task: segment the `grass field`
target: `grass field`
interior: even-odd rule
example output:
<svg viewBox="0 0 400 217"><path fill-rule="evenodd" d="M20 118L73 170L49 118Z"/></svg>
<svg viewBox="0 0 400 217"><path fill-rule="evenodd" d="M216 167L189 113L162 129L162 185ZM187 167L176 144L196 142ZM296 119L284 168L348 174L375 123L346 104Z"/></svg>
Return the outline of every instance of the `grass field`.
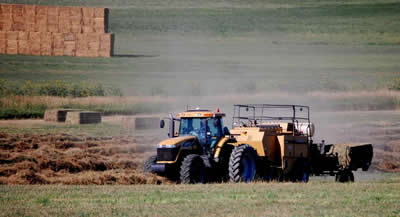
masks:
<svg viewBox="0 0 400 217"><path fill-rule="evenodd" d="M123 186L0 186L0 216L400 216L400 208L398 204L400 200L400 193L399 174L385 174L374 180L368 180L352 184L337 184L332 181L314 180L307 184L285 183L226 184L188 185L163 185L159 186L149 185Z"/></svg>
<svg viewBox="0 0 400 217"><path fill-rule="evenodd" d="M36 83L58 80L75 85L83 81L120 89L123 96L133 96L148 97L150 101L155 97L182 97L181 101L158 105L143 103L113 104L101 103L84 106L80 104L66 104L67 109L71 107L96 110L109 114L130 114L169 111L177 108L181 110L187 106L220 106L230 103L223 98L238 95L233 103L253 102L292 101L321 105L318 96L314 102L309 94L315 92L353 94L351 99L329 98L330 108L371 110L398 109L400 100L390 94L383 97L377 96L353 95L365 91L373 93L390 89L400 73L399 53L400 39L400 22L398 18L400 4L396 1L387 0L371 1L366 0L342 1L264 1L258 0L236 1L198 1L174 0L166 2L157 0L145 1L110 0L92 1L62 0L54 1L49 0L33 1L20 0L2 2L56 5L81 5L110 7L110 31L115 33L115 58L38 57L32 56L0 55L0 78L22 83L28 81ZM45 109L54 105L40 103L27 106L23 103L15 106L1 105L0 118L42 117ZM285 100L269 96L282 94L296 95ZM214 103L204 99L215 96L223 99Z"/></svg>

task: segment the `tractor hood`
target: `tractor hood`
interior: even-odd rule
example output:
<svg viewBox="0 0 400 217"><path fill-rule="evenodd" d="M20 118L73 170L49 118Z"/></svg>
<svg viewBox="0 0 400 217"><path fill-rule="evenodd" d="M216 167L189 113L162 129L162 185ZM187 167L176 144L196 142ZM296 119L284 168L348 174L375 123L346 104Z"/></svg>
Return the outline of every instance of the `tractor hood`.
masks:
<svg viewBox="0 0 400 217"><path fill-rule="evenodd" d="M159 143L159 148L172 148L178 146L183 143L187 142L188 141L192 141L198 138L195 136L179 136L181 137L177 137L164 140Z"/></svg>

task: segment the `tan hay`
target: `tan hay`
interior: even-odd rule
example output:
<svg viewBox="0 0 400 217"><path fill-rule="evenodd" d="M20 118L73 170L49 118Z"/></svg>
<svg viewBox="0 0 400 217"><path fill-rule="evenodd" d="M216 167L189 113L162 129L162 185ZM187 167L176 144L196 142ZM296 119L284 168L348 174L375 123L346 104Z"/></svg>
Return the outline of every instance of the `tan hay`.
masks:
<svg viewBox="0 0 400 217"><path fill-rule="evenodd" d="M41 42L40 44L41 37L39 32L29 32L29 41L28 41L30 53L33 55L40 55L41 51Z"/></svg>
<svg viewBox="0 0 400 217"><path fill-rule="evenodd" d="M36 15L43 16L47 16L48 12L48 6L36 6Z"/></svg>
<svg viewBox="0 0 400 217"><path fill-rule="evenodd" d="M18 54L20 54L29 55L30 53L28 42L27 40L18 40Z"/></svg>
<svg viewBox="0 0 400 217"><path fill-rule="evenodd" d="M18 41L16 40L7 40L6 51L7 54L18 54Z"/></svg>
<svg viewBox="0 0 400 217"><path fill-rule="evenodd" d="M48 15L47 18L47 22L48 24L57 25L59 24L59 16L53 15Z"/></svg>
<svg viewBox="0 0 400 217"><path fill-rule="evenodd" d="M87 7L83 7L82 10L83 18L93 18L94 16L94 8Z"/></svg>
<svg viewBox="0 0 400 217"><path fill-rule="evenodd" d="M28 40L29 36L28 32L18 32L18 40Z"/></svg>
<svg viewBox="0 0 400 217"><path fill-rule="evenodd" d="M65 33L64 35L63 33L64 41L75 41L76 40L75 35L76 34L70 33Z"/></svg>
<svg viewBox="0 0 400 217"><path fill-rule="evenodd" d="M76 109L49 109L51 110L46 110L44 115L44 119L45 121L60 122L64 122L66 121L66 117L68 112L80 111L82 110Z"/></svg>
<svg viewBox="0 0 400 217"><path fill-rule="evenodd" d="M4 31L0 31L0 40L6 40L6 32Z"/></svg>
<svg viewBox="0 0 400 217"><path fill-rule="evenodd" d="M24 16L27 17L34 17L36 15L35 10L35 6L33 5L24 5Z"/></svg>
<svg viewBox="0 0 400 217"><path fill-rule="evenodd" d="M71 25L71 23L69 17L64 17L60 16L59 19L59 32L64 33L70 33Z"/></svg>
<svg viewBox="0 0 400 217"><path fill-rule="evenodd" d="M52 44L51 39L52 41L52 37L51 33L45 32L41 32L43 33L40 33L41 40L40 47L40 54L48 56L52 54L52 48L51 46Z"/></svg>
<svg viewBox="0 0 400 217"><path fill-rule="evenodd" d="M52 51L52 55L55 56L63 56L64 54L64 48L53 48Z"/></svg>
<svg viewBox="0 0 400 217"><path fill-rule="evenodd" d="M14 4L16 5L12 5L12 13L13 15L22 16L24 11L24 5L18 4Z"/></svg>
<svg viewBox="0 0 400 217"><path fill-rule="evenodd" d="M69 56L75 56L76 54L76 45L75 41L65 41L64 44L64 55Z"/></svg>
<svg viewBox="0 0 400 217"><path fill-rule="evenodd" d="M54 48L58 48L63 50L64 48L64 34L62 33L53 33L52 36L52 43L53 43L52 47Z"/></svg>
<svg viewBox="0 0 400 217"><path fill-rule="evenodd" d="M94 32L94 28L91 26L84 26L86 25L82 26L82 33L93 33Z"/></svg>
<svg viewBox="0 0 400 217"><path fill-rule="evenodd" d="M94 17L97 18L104 18L105 16L105 8L94 8Z"/></svg>
<svg viewBox="0 0 400 217"><path fill-rule="evenodd" d="M0 30L3 31L11 31L12 29L12 22L8 22L4 21L1 23L0 24Z"/></svg>
<svg viewBox="0 0 400 217"><path fill-rule="evenodd" d="M75 17L82 17L82 8L78 7L70 7L70 16Z"/></svg>
<svg viewBox="0 0 400 217"><path fill-rule="evenodd" d="M82 33L82 26L79 24L72 24L71 27L71 32L74 33Z"/></svg>
<svg viewBox="0 0 400 217"><path fill-rule="evenodd" d="M0 54L5 54L6 52L6 40L4 40L0 39Z"/></svg>
<svg viewBox="0 0 400 217"><path fill-rule="evenodd" d="M88 42L98 42L99 44L100 40L100 34L96 33L89 33L88 32L87 37Z"/></svg>
<svg viewBox="0 0 400 217"><path fill-rule="evenodd" d="M6 39L9 40L18 40L18 32L16 31L7 31L6 34Z"/></svg>
<svg viewBox="0 0 400 217"><path fill-rule="evenodd" d="M59 7L59 16L65 18L65 17L69 17L70 15L70 8L68 7Z"/></svg>
<svg viewBox="0 0 400 217"><path fill-rule="evenodd" d="M59 14L59 7L53 6L49 6L48 9L48 16L57 16L58 18Z"/></svg>
<svg viewBox="0 0 400 217"><path fill-rule="evenodd" d="M48 24L47 28L48 32L54 33L58 33L59 31L59 25L57 24Z"/></svg>
<svg viewBox="0 0 400 217"><path fill-rule="evenodd" d="M37 32L47 32L47 15L36 15L35 30Z"/></svg>
<svg viewBox="0 0 400 217"><path fill-rule="evenodd" d="M5 14L12 14L12 5L10 4L1 4L2 13Z"/></svg>
<svg viewBox="0 0 400 217"><path fill-rule="evenodd" d="M99 112L83 111L80 112L68 112L66 118L66 122L72 124L88 124L101 123L101 116Z"/></svg>
<svg viewBox="0 0 400 217"><path fill-rule="evenodd" d="M12 25L12 30L15 31L25 31L25 23L23 22L14 22Z"/></svg>

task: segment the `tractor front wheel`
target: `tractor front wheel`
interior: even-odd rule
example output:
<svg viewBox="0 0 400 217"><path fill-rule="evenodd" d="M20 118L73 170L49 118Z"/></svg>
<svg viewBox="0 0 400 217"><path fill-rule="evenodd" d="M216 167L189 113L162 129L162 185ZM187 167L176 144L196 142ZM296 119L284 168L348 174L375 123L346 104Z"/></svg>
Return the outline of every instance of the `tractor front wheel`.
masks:
<svg viewBox="0 0 400 217"><path fill-rule="evenodd" d="M152 156L150 156L144 163L144 173L149 173L153 172L151 170L152 163L153 165L156 161L156 157L158 156L154 155Z"/></svg>
<svg viewBox="0 0 400 217"><path fill-rule="evenodd" d="M231 154L229 164L229 173L230 181L233 182L249 182L253 181L256 173L256 156L257 156L256 152L250 145L246 144L242 145L241 145L234 148Z"/></svg>
<svg viewBox="0 0 400 217"><path fill-rule="evenodd" d="M195 154L191 154L187 156L186 156L183 161L180 170L180 182L183 184L189 184L204 183L205 178L205 166L203 160L200 155Z"/></svg>

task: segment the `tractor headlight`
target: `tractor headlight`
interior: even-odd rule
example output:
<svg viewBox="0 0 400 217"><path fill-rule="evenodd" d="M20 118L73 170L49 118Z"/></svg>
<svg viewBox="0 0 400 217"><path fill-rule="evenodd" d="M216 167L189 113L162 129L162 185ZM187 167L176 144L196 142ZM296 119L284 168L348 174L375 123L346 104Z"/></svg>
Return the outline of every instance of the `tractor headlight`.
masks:
<svg viewBox="0 0 400 217"><path fill-rule="evenodd" d="M164 145L158 144L157 148L176 148L177 146L173 144L168 145Z"/></svg>

